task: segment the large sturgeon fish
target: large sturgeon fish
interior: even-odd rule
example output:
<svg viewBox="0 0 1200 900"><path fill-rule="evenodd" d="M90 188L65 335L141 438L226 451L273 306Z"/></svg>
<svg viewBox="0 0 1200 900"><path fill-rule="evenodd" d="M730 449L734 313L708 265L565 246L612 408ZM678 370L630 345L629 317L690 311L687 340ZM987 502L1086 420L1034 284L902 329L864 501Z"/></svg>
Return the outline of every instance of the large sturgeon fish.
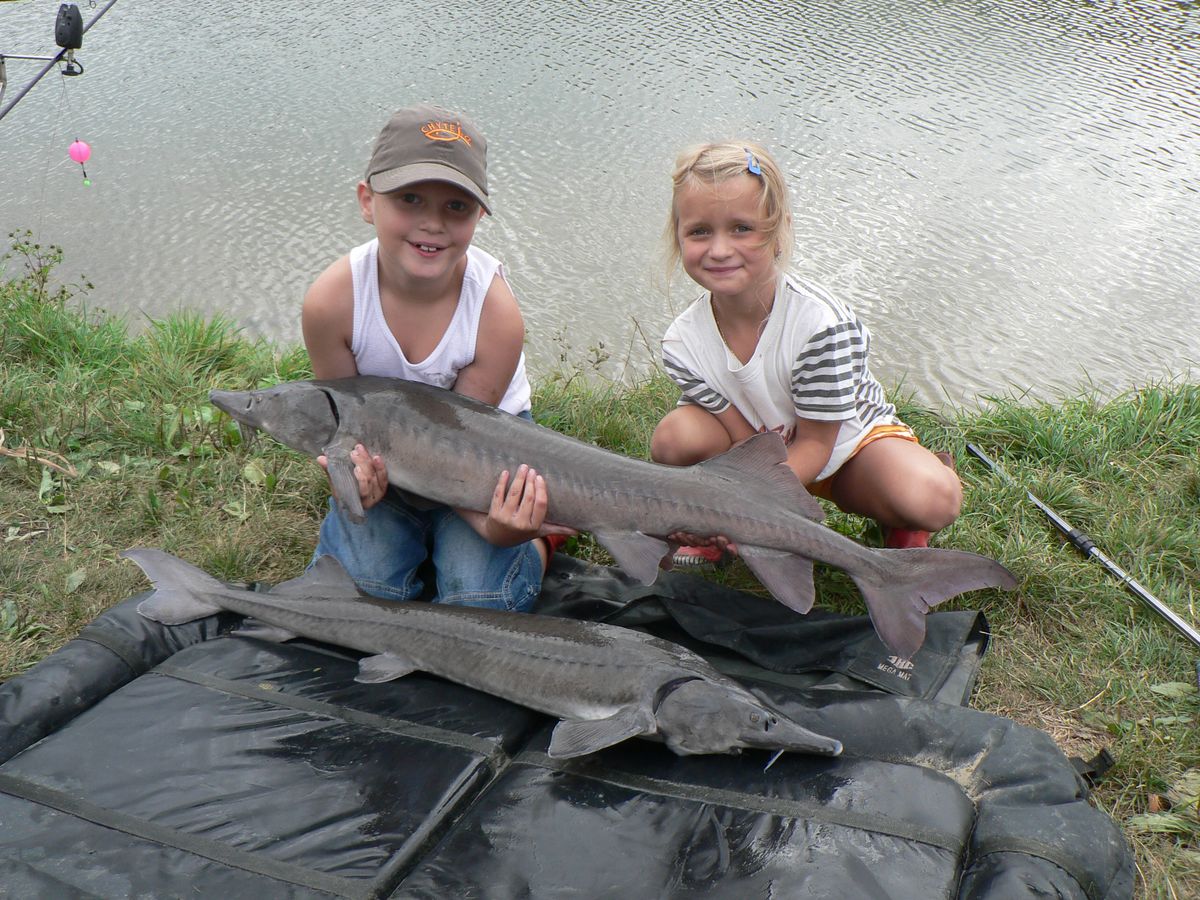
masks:
<svg viewBox="0 0 1200 900"><path fill-rule="evenodd" d="M486 512L501 472L527 463L546 478L549 497L547 521L592 533L626 573L649 585L674 551L666 537L676 532L726 536L737 544L739 555L774 597L799 613L807 613L814 603L813 559L845 569L863 594L876 632L896 656L911 657L925 640L924 614L934 605L965 591L988 587L1015 588L1014 576L998 562L976 554L946 549L872 550L821 524L824 512L786 464L786 448L779 434L761 433L713 459L688 467L665 466L610 452L444 389L401 379L360 376L338 380L289 382L252 392L211 391L210 400L246 428L261 429L290 447L312 455L326 454L333 495L353 519L364 515L349 453L359 441L385 459L390 483L410 497Z"/></svg>
<svg viewBox="0 0 1200 900"><path fill-rule="evenodd" d="M421 670L562 719L553 732L547 755L563 759L587 754L635 736L659 739L679 755L735 752L744 747L838 756L842 743L810 731L766 707L758 698L684 647L629 629L600 623L513 612L406 601L384 601L362 595L336 559L325 555L306 574L263 593L229 586L161 549L135 548L121 554L137 563L152 581L156 592L137 606L141 615L166 625L181 624L225 609L254 619L245 629L248 636L280 642L300 635L371 654L360 661L357 681L378 684Z"/></svg>

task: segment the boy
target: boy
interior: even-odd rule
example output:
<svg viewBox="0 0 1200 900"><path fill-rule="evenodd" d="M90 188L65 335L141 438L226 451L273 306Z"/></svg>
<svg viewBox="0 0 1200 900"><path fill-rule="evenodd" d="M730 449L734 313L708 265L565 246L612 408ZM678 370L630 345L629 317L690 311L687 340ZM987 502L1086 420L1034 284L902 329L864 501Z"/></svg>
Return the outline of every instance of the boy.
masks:
<svg viewBox="0 0 1200 900"><path fill-rule="evenodd" d="M499 261L470 244L478 221L489 211L485 138L467 117L423 103L396 111L378 136L357 196L363 219L375 227L376 237L335 262L317 278L305 295L302 316L303 335L316 379L330 379L361 374L408 378L440 386L497 406L512 414L530 417L530 389L524 366L522 316ZM414 508L388 489L385 464L360 444L352 455L367 520L361 524L350 523L331 499L314 558L334 554L364 591L386 599L415 599L424 589L417 568L430 557L437 573L437 602L525 610L537 599L550 545L536 536L562 530L543 525L548 495L543 478L526 465L501 475L489 512Z"/></svg>

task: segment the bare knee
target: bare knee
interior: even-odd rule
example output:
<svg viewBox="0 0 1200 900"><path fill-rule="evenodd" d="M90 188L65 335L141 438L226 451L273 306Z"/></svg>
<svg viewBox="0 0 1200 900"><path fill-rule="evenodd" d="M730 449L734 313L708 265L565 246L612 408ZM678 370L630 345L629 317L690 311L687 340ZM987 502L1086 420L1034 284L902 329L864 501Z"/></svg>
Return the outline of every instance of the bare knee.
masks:
<svg viewBox="0 0 1200 900"><path fill-rule="evenodd" d="M961 483L955 471L911 444L884 439L868 446L840 470L833 485L833 500L844 510L873 518L886 526L935 532L951 524L960 514L963 496Z"/></svg>
<svg viewBox="0 0 1200 900"><path fill-rule="evenodd" d="M921 521L916 523L919 527L932 532L946 527L955 521L961 512L963 496L961 482L953 470L947 469L941 472L922 473L924 482L917 502L918 507L914 512Z"/></svg>
<svg viewBox="0 0 1200 900"><path fill-rule="evenodd" d="M695 464L727 450L731 444L728 434L719 420L706 411L694 406L681 406L671 411L658 423L651 438L650 449L651 460L662 464L680 466Z"/></svg>

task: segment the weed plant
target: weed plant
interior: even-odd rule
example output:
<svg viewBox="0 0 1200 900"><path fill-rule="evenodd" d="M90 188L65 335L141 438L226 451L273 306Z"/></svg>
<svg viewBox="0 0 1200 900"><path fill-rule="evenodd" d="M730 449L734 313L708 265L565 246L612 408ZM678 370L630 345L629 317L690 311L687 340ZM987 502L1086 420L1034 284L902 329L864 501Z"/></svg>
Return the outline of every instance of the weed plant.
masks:
<svg viewBox="0 0 1200 900"><path fill-rule="evenodd" d="M1086 758L1107 747L1117 762L1093 792L1094 801L1120 822L1137 853L1142 897L1195 897L1200 883L1200 704L1196 688L1198 649L1136 601L1113 576L1069 546L1024 495L1030 489L1187 621L1200 624L1200 384L1156 384L1107 401L1087 393L1052 405L1013 397L990 397L976 410L936 414L900 397L901 412L929 447L953 451L967 493L963 514L934 543L988 554L1005 562L1020 579L1019 591L969 593L948 605L981 609L990 621L992 640L972 705L1049 732L1067 754ZM137 568L116 558L128 546L158 546L230 581L278 581L298 575L312 552L328 491L317 465L266 439L247 447L234 424L206 402L210 388L242 389L310 376L306 354L244 339L228 319L180 314L131 337L123 322L81 305L83 287L51 287L61 253L17 233L0 282L0 679L13 677L67 641L103 610L147 586ZM662 374L629 386L603 382L580 370L564 370L538 379L533 409L542 424L632 456L645 457L653 424L675 402L676 391ZM861 598L843 574L817 567L817 592L824 606L861 614ZM856 539L877 544L875 526L829 509L829 525ZM965 452L969 440L1004 465L1013 483L996 475ZM712 576L748 590L759 589L744 567L737 564ZM568 545L569 552L605 563L603 552L585 534Z"/></svg>

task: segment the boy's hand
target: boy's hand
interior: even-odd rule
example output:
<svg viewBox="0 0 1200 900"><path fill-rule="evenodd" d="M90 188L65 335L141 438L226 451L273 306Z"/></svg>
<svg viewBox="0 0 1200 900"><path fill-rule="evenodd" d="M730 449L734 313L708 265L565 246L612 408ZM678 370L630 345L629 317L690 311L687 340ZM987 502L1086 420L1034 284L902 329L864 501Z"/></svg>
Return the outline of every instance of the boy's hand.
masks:
<svg viewBox="0 0 1200 900"><path fill-rule="evenodd" d="M499 477L481 535L493 545L504 547L514 546L545 534L577 534L573 529L546 523L545 518L548 502L548 492L544 478L527 465L521 464L510 482L510 474L506 469Z"/></svg>
<svg viewBox="0 0 1200 900"><path fill-rule="evenodd" d="M383 498L388 486L386 466L381 456L377 455L372 456L361 443L356 445L350 456L355 465L354 472L359 488L361 503L364 510L369 509ZM327 458L323 455L319 455L316 460L327 471Z"/></svg>

